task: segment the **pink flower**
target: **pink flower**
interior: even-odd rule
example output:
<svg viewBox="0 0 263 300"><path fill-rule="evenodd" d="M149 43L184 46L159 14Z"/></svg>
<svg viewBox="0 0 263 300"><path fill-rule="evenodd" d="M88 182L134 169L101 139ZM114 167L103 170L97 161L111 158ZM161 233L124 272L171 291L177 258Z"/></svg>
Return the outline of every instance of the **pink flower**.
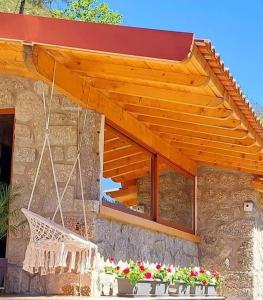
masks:
<svg viewBox="0 0 263 300"><path fill-rule="evenodd" d="M172 268L169 267L167 270L169 273L172 273Z"/></svg>
<svg viewBox="0 0 263 300"><path fill-rule="evenodd" d="M161 267L161 264L156 264L156 268L158 271Z"/></svg>
<svg viewBox="0 0 263 300"><path fill-rule="evenodd" d="M147 279L151 279L152 278L152 274L150 272L146 272L145 275L146 280Z"/></svg>
<svg viewBox="0 0 263 300"><path fill-rule="evenodd" d="M113 257L109 257L109 261L112 262L116 261L115 260L115 258Z"/></svg>

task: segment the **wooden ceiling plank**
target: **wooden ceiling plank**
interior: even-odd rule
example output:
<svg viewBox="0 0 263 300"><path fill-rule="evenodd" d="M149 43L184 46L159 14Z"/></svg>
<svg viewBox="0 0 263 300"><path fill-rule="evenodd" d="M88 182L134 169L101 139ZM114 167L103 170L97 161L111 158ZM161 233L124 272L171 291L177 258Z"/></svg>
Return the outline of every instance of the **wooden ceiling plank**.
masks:
<svg viewBox="0 0 263 300"><path fill-rule="evenodd" d="M112 162L120 159L130 157L138 154L142 154L143 156L143 152L138 149L138 148L133 146L129 146L129 147L122 149L120 149L106 153L104 153L104 163Z"/></svg>
<svg viewBox="0 0 263 300"><path fill-rule="evenodd" d="M42 79L51 84L54 70L54 64L56 67L55 88L62 92L67 96L80 105L94 110L105 115L106 118L115 125L120 127L137 140L142 141L148 146L169 159L186 171L191 174L196 174L196 164L192 161L180 153L170 147L170 144L163 141L159 136L155 134L145 125L123 109L118 105L109 100L103 93L91 87L91 84L94 88L94 82L89 82L76 74L58 62L39 46L24 46L25 58L25 62L28 67L39 75Z"/></svg>
<svg viewBox="0 0 263 300"><path fill-rule="evenodd" d="M124 109L131 113L138 115L151 116L171 120L193 124L199 124L217 127L236 129L241 123L240 120L230 117L222 119L214 118L210 117L193 115L174 111L169 111L156 108L142 107L129 104L124 104Z"/></svg>
<svg viewBox="0 0 263 300"><path fill-rule="evenodd" d="M104 171L108 171L132 164L138 162L149 160L149 158L145 157L144 154L140 153L132 156L128 157L121 158L114 161L107 162L106 160L103 165L103 169Z"/></svg>
<svg viewBox="0 0 263 300"><path fill-rule="evenodd" d="M160 125L165 127L177 129L177 128L195 132L206 133L219 136L223 136L235 138L242 138L246 137L248 134L247 130L241 129L229 129L217 127L201 125L202 124L192 124L173 120L165 119L157 117L154 117L142 115L138 115L137 118L138 120L148 124L151 125Z"/></svg>
<svg viewBox="0 0 263 300"><path fill-rule="evenodd" d="M155 132L159 134L168 134L172 136L175 135L179 134L182 136L194 137L201 138L208 140L215 141L232 144L239 145L250 146L255 144L255 142L254 138L248 135L245 137L241 139L242 138L235 138L219 136L206 133L202 133L193 131L186 130L178 128L171 128L163 126L157 125L149 125L150 129Z"/></svg>
<svg viewBox="0 0 263 300"><path fill-rule="evenodd" d="M107 152L128 147L130 146L127 142L119 138L117 139L106 141L104 143L104 152L107 153Z"/></svg>
<svg viewBox="0 0 263 300"><path fill-rule="evenodd" d="M117 168L109 171L104 171L103 173L103 177L108 178L112 178L127 174L144 168L147 167L148 167L150 171L151 167L151 161L149 160L147 161L137 162L126 166Z"/></svg>
<svg viewBox="0 0 263 300"><path fill-rule="evenodd" d="M173 101L181 103L185 103L198 105L212 107L217 107L223 103L223 98L212 96L204 95L196 93L183 91L163 89L149 86L142 85L131 83L126 83L101 79L95 79L89 78L89 84L96 89L103 90L107 92L113 92L121 94L125 94L134 96L145 97L154 99L159 100L166 100Z"/></svg>
<svg viewBox="0 0 263 300"><path fill-rule="evenodd" d="M110 93L109 98L115 101L122 105L129 104L135 106L151 108L156 108L170 111L174 111L178 112L187 113L190 115L197 115L217 118L219 119L223 118L227 118L231 116L233 112L229 109L226 109L224 106L220 105L218 107L212 108L204 106L196 106L191 104L175 102L175 101L157 100L152 98L140 97L122 94Z"/></svg>
<svg viewBox="0 0 263 300"><path fill-rule="evenodd" d="M173 72L165 70L158 70L150 68L148 64L145 68L134 67L117 64L111 64L103 62L99 62L71 57L66 60L60 60L60 62L65 64L65 66L74 71L79 73L84 76L95 78L107 79L125 82L132 82L138 84L142 84L161 87L177 85L181 85L195 87L199 87L205 85L209 82L209 77L202 75L181 73Z"/></svg>
<svg viewBox="0 0 263 300"><path fill-rule="evenodd" d="M194 153L206 153L206 155L221 155L227 158L235 160L235 159L255 165L261 165L263 161L263 153L255 154L238 153L238 152L231 151L219 149L215 149L210 147L196 146L196 147L190 144L184 143L172 143L173 147L180 150L181 151L190 156L191 156L191 152Z"/></svg>
<svg viewBox="0 0 263 300"><path fill-rule="evenodd" d="M143 177L148 176L149 172L149 169L147 168L142 168L144 169L134 171L130 173L125 174L112 178L113 181L118 183L127 181L137 179Z"/></svg>
<svg viewBox="0 0 263 300"><path fill-rule="evenodd" d="M254 143L254 144L248 146L244 146L233 144L208 140L204 138L200 138L185 136L186 135L174 134L172 135L168 133L161 133L160 136L166 139L170 142L174 143L181 142L186 142L187 144L191 144L195 146L200 146L209 147L217 149L227 150L242 153L249 153L247 154L253 153L257 153L262 150L261 149L258 145Z"/></svg>
<svg viewBox="0 0 263 300"><path fill-rule="evenodd" d="M205 165L210 165L214 167L224 168L232 170L234 169L238 171L247 173L252 174L263 175L263 171L251 169L250 168L240 167L238 165L234 165L230 163L221 161L215 161L207 159L203 159L203 158L198 160Z"/></svg>

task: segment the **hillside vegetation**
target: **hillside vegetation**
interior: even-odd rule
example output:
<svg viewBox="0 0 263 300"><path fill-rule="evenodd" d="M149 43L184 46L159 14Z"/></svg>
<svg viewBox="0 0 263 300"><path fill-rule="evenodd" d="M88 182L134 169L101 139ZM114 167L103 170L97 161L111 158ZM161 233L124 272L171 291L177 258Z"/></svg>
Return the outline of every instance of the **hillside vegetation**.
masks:
<svg viewBox="0 0 263 300"><path fill-rule="evenodd" d="M26 1L25 12L25 14L38 15L45 16L49 16L49 17L53 16L52 11L46 7L39 5L34 4L28 1ZM0 11L3 12L14 13L18 13L20 1L18 0L0 0Z"/></svg>

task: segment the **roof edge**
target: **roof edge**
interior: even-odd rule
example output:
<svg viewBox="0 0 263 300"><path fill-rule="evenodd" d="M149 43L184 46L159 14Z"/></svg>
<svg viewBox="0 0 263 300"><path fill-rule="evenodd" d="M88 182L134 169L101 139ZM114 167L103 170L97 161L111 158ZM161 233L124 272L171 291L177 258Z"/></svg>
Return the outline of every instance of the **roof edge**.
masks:
<svg viewBox="0 0 263 300"><path fill-rule="evenodd" d="M0 39L12 40L38 44L44 44L62 47L118 54L166 60L179 61L183 61L189 57L194 41L194 35L190 33L149 29L115 25L102 24L43 17L5 13L0 13Z"/></svg>

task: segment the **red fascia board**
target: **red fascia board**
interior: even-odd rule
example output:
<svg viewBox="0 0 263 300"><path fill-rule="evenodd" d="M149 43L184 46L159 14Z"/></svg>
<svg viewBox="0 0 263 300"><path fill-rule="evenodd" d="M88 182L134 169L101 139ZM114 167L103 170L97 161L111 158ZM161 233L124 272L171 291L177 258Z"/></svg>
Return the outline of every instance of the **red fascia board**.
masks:
<svg viewBox="0 0 263 300"><path fill-rule="evenodd" d="M0 13L0 39L16 40L25 42L80 49L119 54L160 59L177 61L181 61L187 58L191 51L194 40L193 33L185 33L169 31L148 29L114 25L99 24L84 22L33 16L4 13Z"/></svg>

